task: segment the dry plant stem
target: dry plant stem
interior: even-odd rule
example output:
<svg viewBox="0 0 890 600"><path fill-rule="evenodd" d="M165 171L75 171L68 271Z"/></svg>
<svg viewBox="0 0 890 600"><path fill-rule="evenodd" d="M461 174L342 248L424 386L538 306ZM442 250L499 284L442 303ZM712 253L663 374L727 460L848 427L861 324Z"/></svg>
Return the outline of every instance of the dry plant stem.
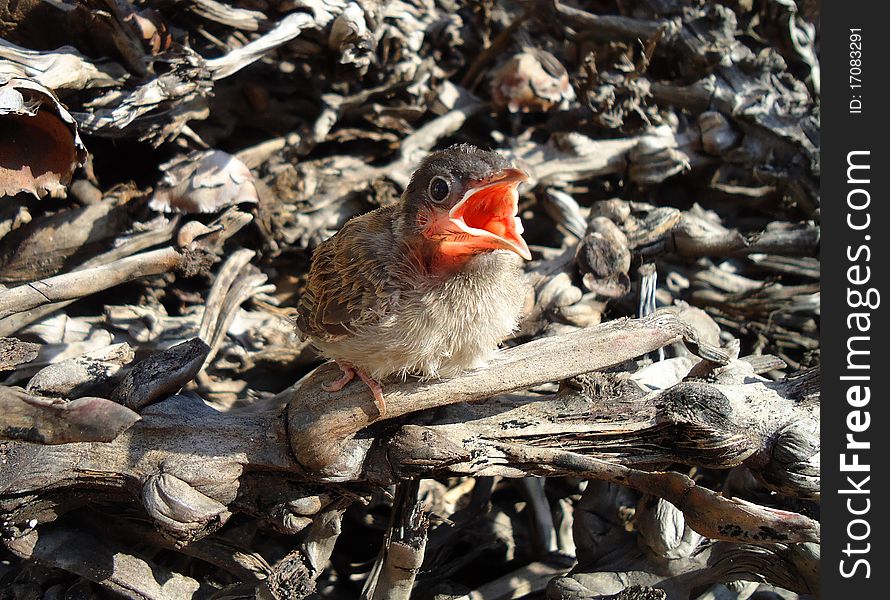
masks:
<svg viewBox="0 0 890 600"><path fill-rule="evenodd" d="M126 541L134 540L175 551L211 564L245 581L260 581L266 578L271 571L271 567L263 556L250 550L242 544L222 536L210 536L191 542L184 546L165 536L149 523L135 520L123 520L115 522L115 531L117 539ZM77 515L79 524L90 527L97 531L106 531L108 526L107 516L98 511L82 512Z"/></svg>
<svg viewBox="0 0 890 600"><path fill-rule="evenodd" d="M214 0L197 0L188 6L189 10L206 19L244 31L256 31L268 23L266 15L262 12L230 6Z"/></svg>
<svg viewBox="0 0 890 600"><path fill-rule="evenodd" d="M95 64L69 46L50 51L35 51L17 46L0 38L0 74L30 78L51 89L58 90L112 87L121 84L126 74L119 64L110 62L100 65Z"/></svg>
<svg viewBox="0 0 890 600"><path fill-rule="evenodd" d="M552 181L573 181L623 172L627 169L629 152L643 140L645 136L613 140L594 140L583 156L564 156L548 157L546 150L535 148L520 154L520 158L526 161L533 169L532 177L536 183L544 183Z"/></svg>
<svg viewBox="0 0 890 600"><path fill-rule="evenodd" d="M256 600L296 599L305 598L315 590L315 581L328 565L337 540L342 530L342 517L349 504L348 500L343 499L333 503L313 519L300 546L288 554L275 565L266 580L256 588Z"/></svg>
<svg viewBox="0 0 890 600"><path fill-rule="evenodd" d="M59 274L65 270L68 265L82 261L84 256L91 256L97 249L117 240L127 226L128 213L132 207L120 199L109 197L101 201L78 208L64 210L52 215L44 216L29 223L27 227L10 238L1 259L0 276L6 285L15 285Z"/></svg>
<svg viewBox="0 0 890 600"><path fill-rule="evenodd" d="M483 585L457 600L511 600L525 597L531 594L544 592L550 580L569 571L570 566L537 561L531 563Z"/></svg>
<svg viewBox="0 0 890 600"><path fill-rule="evenodd" d="M197 273L209 266L205 261L209 252L221 253L222 243L252 220L251 216L231 207L213 223L211 228L202 228L197 222L187 223L179 232L181 248L167 247L130 256L105 264L43 279L0 292L0 319L48 304L74 300L138 278L179 270L189 273ZM199 227L188 227L193 223Z"/></svg>
<svg viewBox="0 0 890 600"><path fill-rule="evenodd" d="M115 286L131 280L172 271L180 267L185 259L184 255L175 248L164 248L125 258L103 266L59 275L12 288L0 293L0 318L5 318L17 313L36 308L43 305L80 298Z"/></svg>
<svg viewBox="0 0 890 600"><path fill-rule="evenodd" d="M222 345L229 327L236 316L238 308L248 299L258 293L274 291L274 286L263 286L267 277L249 262L255 254L252 250L243 249L234 253L226 262L219 271L207 299L199 330L199 337L209 345L210 349L204 364L210 364Z"/></svg>
<svg viewBox="0 0 890 600"><path fill-rule="evenodd" d="M718 539L763 543L815 539L818 526L808 518L717 496L676 473L649 473L636 469L677 462L721 469L745 463L749 468L776 471L776 465L761 464L759 455L773 455L773 442L789 421L802 422L819 418L801 411L794 391L770 395L765 385L758 395L750 383L719 388L726 394L722 417L703 416L684 400L692 383L682 383L682 389L623 403L616 421L616 398L561 395L513 405L501 400L440 410L442 423L430 423L431 412L391 433L356 440L343 457L357 462L354 471L337 473L336 480L388 485L401 479L435 476L498 475L514 477L533 475L595 477L633 487L676 503L694 527ZM278 481L323 483L331 477L306 472L293 460L290 449L299 442L279 409L217 412L191 394L181 394L144 409L141 421L109 443L70 447L13 443L2 449L6 468L0 472L0 511L8 515L4 533L15 538L22 523L52 521L86 501L120 500L121 493L145 496L143 482L152 482L154 499L181 498L176 503L146 505L153 517L156 505L164 511L156 517L158 525L197 540L208 533L204 524L218 515L239 496L239 504L253 505L268 485L250 483L271 475ZM196 498L209 508L203 515L176 506L196 506ZM806 494L806 489L788 488L790 495ZM672 397L681 406L670 406Z"/></svg>
<svg viewBox="0 0 890 600"><path fill-rule="evenodd" d="M412 479L398 484L393 505L390 527L379 557L366 582L362 595L363 600L410 600L416 576L423 563L427 537L428 520L418 499L420 479Z"/></svg>
<svg viewBox="0 0 890 600"><path fill-rule="evenodd" d="M540 477L530 477L521 479L520 485L531 509L529 518L532 522L533 540L536 545L535 549L538 556L544 556L557 550L556 533L552 514L550 510L550 505L545 492L546 478Z"/></svg>
<svg viewBox="0 0 890 600"><path fill-rule="evenodd" d="M99 485L89 487L101 497L110 492L112 499L125 492L130 502L143 503L146 483L152 482L159 493L152 496L159 499L168 498L166 514L154 515L154 503L145 507L160 529L179 537L183 528L199 522L192 508L199 508L192 500L198 493L221 506L235 502L246 465L287 477L286 473L296 474L298 469L289 455L288 442L279 410L245 414L216 412L193 394L182 394L144 408L139 429L130 428L109 443L49 446L13 442L0 448L6 463L0 473L0 513L12 517L2 525L5 532L14 536L26 533L19 528L33 518L39 523L54 521L59 514L80 507L87 499L87 495L71 494L89 480ZM38 495L27 499L13 491L26 489L34 490ZM195 539L205 536L208 531L199 527L191 535ZM180 526L170 527L171 521L180 521ZM32 469L34 464L45 465L39 470ZM196 493L188 495L189 485Z"/></svg>
<svg viewBox="0 0 890 600"><path fill-rule="evenodd" d="M326 568L341 530L342 518L351 501L341 499L331 504L315 519L307 532L306 538L301 545L301 550L305 556L311 573L314 579Z"/></svg>
<svg viewBox="0 0 890 600"><path fill-rule="evenodd" d="M209 344L213 333L216 328L216 323L220 316L218 311L227 292L235 281L243 267L248 264L254 256L255 252L243 248L231 255L219 270L213 285L207 297L198 336ZM216 310L209 309L214 306Z"/></svg>
<svg viewBox="0 0 890 600"><path fill-rule="evenodd" d="M130 235L113 248L85 262L73 270L80 270L100 266L129 256L152 247L169 242L178 228L181 221L179 215L175 215L160 227L154 227L150 230Z"/></svg>
<svg viewBox="0 0 890 600"><path fill-rule="evenodd" d="M303 13L293 13L281 20L275 28L263 36L219 58L208 60L206 65L212 74L212 79L217 80L231 76L243 68L251 64L273 49L295 38L306 28L316 24L310 15Z"/></svg>
<svg viewBox="0 0 890 600"><path fill-rule="evenodd" d="M555 579L548 587L548 598L555 600L575 600L616 597L608 594L615 594L631 586L643 586L647 589L655 588L667 593L667 598L697 597L691 593L717 583L724 583L738 580L760 582L767 581L780 587L813 597L819 597L819 544L774 544L763 546L722 542L703 546L691 557L671 561L670 572L661 572L644 563L621 570L606 568L588 572L583 565L565 577Z"/></svg>
<svg viewBox="0 0 890 600"><path fill-rule="evenodd" d="M214 307L208 306L208 309L217 311L218 318L211 337L208 341L211 348L205 361L205 366L211 364L225 340L227 331L237 315L238 308L251 297L258 293L266 291L274 291L274 286L262 287L266 280L266 275L255 272L249 276L243 273L238 282L229 291L221 305Z"/></svg>
<svg viewBox="0 0 890 600"><path fill-rule="evenodd" d="M118 246L85 262L72 271L77 271L102 266L132 255L146 249L169 241L181 220L177 216L170 220L165 226L137 234ZM54 302L17 313L5 318L0 318L0 336L12 335L21 329L75 302L78 298L60 302Z"/></svg>
<svg viewBox="0 0 890 600"><path fill-rule="evenodd" d="M610 39L623 39L632 41L650 39L663 27L669 23L665 21L650 21L615 15L597 15L583 10L568 6L557 1L553 3L557 16L572 23L576 28L606 36Z"/></svg>
<svg viewBox="0 0 890 600"><path fill-rule="evenodd" d="M576 475L628 486L639 491L663 498L676 506L683 512L690 527L704 536L714 539L736 539L752 543L799 542L819 542L819 523L800 514L759 506L737 498L728 498L695 484L691 478L677 472L646 472L574 453L554 449L503 445L503 451L515 462L556 466L563 469L574 470ZM732 515L732 522L724 520L727 515Z"/></svg>
<svg viewBox="0 0 890 600"><path fill-rule="evenodd" d="M562 336L539 339L501 352L493 358L487 368L469 372L458 377L433 384L415 381L383 384L387 406L386 419L393 419L412 412L463 402L470 402L567 378L618 364L682 339L690 334L688 327L671 315L656 314L640 320L618 320ZM324 365L277 397L288 404L288 424L296 458L309 471L322 471L342 458L343 445L359 431L377 419L379 415L372 396L365 387L351 384L338 393L323 392L320 386L334 379L335 366Z"/></svg>

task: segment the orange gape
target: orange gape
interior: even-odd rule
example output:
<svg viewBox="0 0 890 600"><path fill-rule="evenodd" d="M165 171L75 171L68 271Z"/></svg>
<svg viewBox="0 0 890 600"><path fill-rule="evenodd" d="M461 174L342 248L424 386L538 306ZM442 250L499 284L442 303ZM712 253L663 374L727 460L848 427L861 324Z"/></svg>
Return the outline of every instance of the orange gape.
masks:
<svg viewBox="0 0 890 600"><path fill-rule="evenodd" d="M500 249L511 251L526 259L530 258L529 250L521 234L523 230L521 220L517 217L518 207L518 186L528 178L522 171L510 168L499 171L481 180L468 182L464 195L447 213L441 212L437 218L429 220L423 230L428 239L440 241L439 252L448 256L473 255L478 253Z"/></svg>

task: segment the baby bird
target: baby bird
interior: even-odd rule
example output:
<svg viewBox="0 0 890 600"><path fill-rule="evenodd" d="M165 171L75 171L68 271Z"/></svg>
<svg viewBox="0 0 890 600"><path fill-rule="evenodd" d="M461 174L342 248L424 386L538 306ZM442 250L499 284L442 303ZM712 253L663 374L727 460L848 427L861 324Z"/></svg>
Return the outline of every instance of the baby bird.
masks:
<svg viewBox="0 0 890 600"><path fill-rule="evenodd" d="M318 246L312 257L307 285L298 307L298 329L324 357L336 361L344 375L324 389L337 392L358 375L372 391L381 416L386 412L380 380L392 375L428 378L449 377L482 365L517 325L527 290L519 258L531 259L518 214L518 187L528 177L499 154L463 144L430 154L422 161L398 202L351 219L338 233Z"/></svg>

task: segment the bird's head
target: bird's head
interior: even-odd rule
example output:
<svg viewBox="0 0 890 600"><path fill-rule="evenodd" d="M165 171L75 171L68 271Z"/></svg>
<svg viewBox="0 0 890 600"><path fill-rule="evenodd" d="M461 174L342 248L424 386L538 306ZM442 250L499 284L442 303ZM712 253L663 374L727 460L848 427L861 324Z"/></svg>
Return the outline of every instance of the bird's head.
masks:
<svg viewBox="0 0 890 600"><path fill-rule="evenodd" d="M529 248L522 237L523 227L518 214L518 186L529 178L520 170L512 167L508 160L495 152L487 151L465 144L459 144L431 154L425 158L412 177L401 199L402 218L400 226L408 236L421 241L429 251L445 262L460 264L478 254L499 250L512 251L527 260L531 259Z"/></svg>

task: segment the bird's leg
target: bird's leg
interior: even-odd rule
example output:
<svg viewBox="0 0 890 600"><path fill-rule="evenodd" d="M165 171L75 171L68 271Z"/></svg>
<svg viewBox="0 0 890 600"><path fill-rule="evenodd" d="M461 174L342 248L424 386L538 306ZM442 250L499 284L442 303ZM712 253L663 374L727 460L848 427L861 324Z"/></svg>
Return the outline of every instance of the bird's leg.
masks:
<svg viewBox="0 0 890 600"><path fill-rule="evenodd" d="M341 390L355 377L355 369L348 363L336 361L336 362L342 373L342 377L334 382L322 385L322 389L327 392L336 392Z"/></svg>
<svg viewBox="0 0 890 600"><path fill-rule="evenodd" d="M369 387L372 393L379 412L379 416L382 417L386 415L386 408L382 386L373 378L358 368L356 371L361 380Z"/></svg>
<svg viewBox="0 0 890 600"><path fill-rule="evenodd" d="M382 418L386 413L386 409L382 386L374 379L363 371L352 366L350 363L335 361L342 372L341 378L329 384L322 385L322 389L327 392L335 392L339 391L352 381L357 373L360 378L370 389L374 397L375 403Z"/></svg>

